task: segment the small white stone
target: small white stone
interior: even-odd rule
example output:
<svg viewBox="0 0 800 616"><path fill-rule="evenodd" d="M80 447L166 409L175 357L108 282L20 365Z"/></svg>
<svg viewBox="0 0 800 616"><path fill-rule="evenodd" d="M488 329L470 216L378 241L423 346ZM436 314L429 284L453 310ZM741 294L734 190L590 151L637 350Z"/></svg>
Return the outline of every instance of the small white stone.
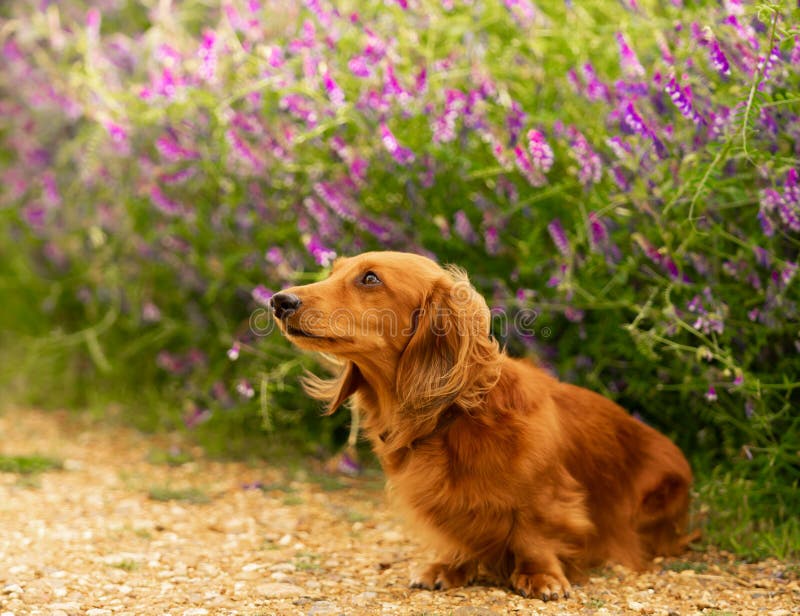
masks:
<svg viewBox="0 0 800 616"><path fill-rule="evenodd" d="M281 546L289 546L292 541L292 536L289 534L285 534L278 540L277 544Z"/></svg>
<svg viewBox="0 0 800 616"><path fill-rule="evenodd" d="M183 611L182 614L184 616L204 616L209 613L207 609L203 608L190 608Z"/></svg>
<svg viewBox="0 0 800 616"><path fill-rule="evenodd" d="M3 587L2 592L4 594L8 594L23 593L24 591L22 587L17 584L13 583L7 585Z"/></svg>
<svg viewBox="0 0 800 616"><path fill-rule="evenodd" d="M273 583L263 584L257 587L257 592L260 594L270 598L283 598L296 597L305 593L304 589L293 584L278 582Z"/></svg>
<svg viewBox="0 0 800 616"><path fill-rule="evenodd" d="M103 608L92 608L86 611L86 616L108 616L112 614L111 610Z"/></svg>
<svg viewBox="0 0 800 616"><path fill-rule="evenodd" d="M265 565L261 563L248 563L242 567L242 571L247 572L255 571L260 569L264 567Z"/></svg>
<svg viewBox="0 0 800 616"><path fill-rule="evenodd" d="M384 541L391 543L399 543L404 541L404 535L396 530L390 530L383 533L382 537Z"/></svg>

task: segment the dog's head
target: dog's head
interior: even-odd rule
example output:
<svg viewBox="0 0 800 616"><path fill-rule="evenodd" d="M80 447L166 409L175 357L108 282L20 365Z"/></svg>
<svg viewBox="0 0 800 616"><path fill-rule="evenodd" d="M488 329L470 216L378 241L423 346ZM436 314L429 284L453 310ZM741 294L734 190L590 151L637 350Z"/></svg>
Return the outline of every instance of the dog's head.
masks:
<svg viewBox="0 0 800 616"><path fill-rule="evenodd" d="M420 255L395 252L372 252L349 258L340 258L335 262L327 279L313 284L289 288L273 296L271 302L275 319L286 336L300 347L333 355L345 363L342 376L323 392L314 386L311 393L329 400L331 412L365 382L373 389L388 388L399 409L426 414L457 404L470 409L496 379L499 356L497 345L490 337L490 313L484 300L471 286L464 272L455 268L442 268L433 261Z"/></svg>

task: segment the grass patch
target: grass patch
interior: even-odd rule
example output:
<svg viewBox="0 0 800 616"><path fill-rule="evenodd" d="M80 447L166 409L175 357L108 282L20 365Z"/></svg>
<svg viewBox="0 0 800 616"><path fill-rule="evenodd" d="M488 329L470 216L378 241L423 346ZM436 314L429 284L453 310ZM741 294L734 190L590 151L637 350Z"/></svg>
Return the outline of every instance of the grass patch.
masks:
<svg viewBox="0 0 800 616"><path fill-rule="evenodd" d="M713 472L704 476L698 472L696 501L703 512L701 523L703 542L733 552L750 563L772 557L787 561L796 560L800 557L800 518L791 514L794 497L789 493L792 488L772 483L767 480L758 481L741 477L728 472ZM779 512L777 516L763 515L769 509Z"/></svg>
<svg viewBox="0 0 800 616"><path fill-rule="evenodd" d="M136 570L140 565L139 563L131 559L124 559L124 560L111 564L112 567L115 568L130 572Z"/></svg>
<svg viewBox="0 0 800 616"><path fill-rule="evenodd" d="M157 465L166 465L174 467L180 466L194 460L194 457L188 452L178 448L162 449L157 448L150 451L147 458L149 463Z"/></svg>
<svg viewBox="0 0 800 616"><path fill-rule="evenodd" d="M170 501L176 501L185 502L193 504L205 504L211 502L211 497L205 492L197 488L175 489L167 487L151 487L148 492L149 499L165 502Z"/></svg>
<svg viewBox="0 0 800 616"><path fill-rule="evenodd" d="M15 473L25 475L35 474L52 470L59 470L63 469L63 462L49 457L36 455L22 456L8 456L0 455L0 472L4 472Z"/></svg>
<svg viewBox="0 0 800 616"><path fill-rule="evenodd" d="M676 561L663 564L663 569L666 570L678 572L689 570L699 573L705 572L708 568L707 563L686 561Z"/></svg>
<svg viewBox="0 0 800 616"><path fill-rule="evenodd" d="M274 483L270 484L259 484L258 489L265 493L269 493L275 491L282 492L286 494L292 494L297 492L296 488L293 487L287 484L279 483Z"/></svg>
<svg viewBox="0 0 800 616"><path fill-rule="evenodd" d="M304 504L304 500L303 497L290 495L283 499L282 503L287 506L296 506Z"/></svg>
<svg viewBox="0 0 800 616"><path fill-rule="evenodd" d="M357 511L353 510L348 510L345 515L347 521L353 523L359 522L363 522L369 519L369 516Z"/></svg>

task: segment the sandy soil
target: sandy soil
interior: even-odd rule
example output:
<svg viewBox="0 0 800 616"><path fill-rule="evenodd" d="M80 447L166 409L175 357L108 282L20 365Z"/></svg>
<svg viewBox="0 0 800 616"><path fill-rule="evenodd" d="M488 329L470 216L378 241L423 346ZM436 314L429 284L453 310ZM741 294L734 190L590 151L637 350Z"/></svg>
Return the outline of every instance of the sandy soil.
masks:
<svg viewBox="0 0 800 616"><path fill-rule="evenodd" d="M638 575L617 567L599 570L566 601L548 603L520 597L498 586L478 585L440 593L408 589L411 572L429 556L393 511L387 507L380 477L362 479L320 478L312 471L293 471L264 463L248 464L208 460L173 436L149 436L56 413L9 411L0 416L0 455L48 455L63 461L63 469L28 475L0 471L0 616L31 614L167 614L188 616L208 614L453 614L458 616L489 614L702 614L720 616L724 614L783 616L800 613L799 566L775 561L743 565L727 554L710 552L656 562L651 572ZM162 460L169 451L191 452L193 460L176 466Z"/></svg>

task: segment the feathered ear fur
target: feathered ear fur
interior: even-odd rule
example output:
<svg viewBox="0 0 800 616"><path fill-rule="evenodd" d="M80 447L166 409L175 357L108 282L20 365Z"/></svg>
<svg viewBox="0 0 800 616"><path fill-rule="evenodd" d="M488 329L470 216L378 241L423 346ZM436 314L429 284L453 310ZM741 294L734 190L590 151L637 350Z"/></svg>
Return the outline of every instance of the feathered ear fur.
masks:
<svg viewBox="0 0 800 616"><path fill-rule="evenodd" d="M430 292L416 315L416 330L401 357L397 371L396 394L400 404L399 413L406 419L415 418L418 426L435 422L442 411L453 405L468 411L477 407L499 378L501 358L498 345L490 336L490 313L485 301L470 284L466 274L462 269L450 267L447 276L441 279Z"/></svg>
<svg viewBox="0 0 800 616"><path fill-rule="evenodd" d="M303 387L309 396L327 403L326 415L331 415L352 395L356 392L363 382L363 376L353 362L346 361L340 373L331 379L323 379L311 373L306 374L302 381Z"/></svg>

